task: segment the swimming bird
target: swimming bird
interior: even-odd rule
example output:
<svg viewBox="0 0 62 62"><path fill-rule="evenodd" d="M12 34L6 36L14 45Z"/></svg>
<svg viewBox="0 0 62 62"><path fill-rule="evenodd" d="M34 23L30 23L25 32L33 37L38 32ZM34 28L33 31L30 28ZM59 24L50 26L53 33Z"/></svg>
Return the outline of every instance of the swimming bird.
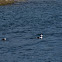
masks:
<svg viewBox="0 0 62 62"><path fill-rule="evenodd" d="M43 37L42 33L40 36L41 37L37 37L38 39L42 39Z"/></svg>
<svg viewBox="0 0 62 62"><path fill-rule="evenodd" d="M5 38L1 39L5 41L7 39Z"/></svg>

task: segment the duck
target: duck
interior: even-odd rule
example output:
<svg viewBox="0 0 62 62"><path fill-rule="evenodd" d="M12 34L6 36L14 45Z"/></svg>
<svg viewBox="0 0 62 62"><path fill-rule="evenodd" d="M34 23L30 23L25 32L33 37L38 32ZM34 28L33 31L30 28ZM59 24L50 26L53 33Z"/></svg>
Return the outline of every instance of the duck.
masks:
<svg viewBox="0 0 62 62"><path fill-rule="evenodd" d="M3 41L6 41L6 38L2 38Z"/></svg>
<svg viewBox="0 0 62 62"><path fill-rule="evenodd" d="M43 37L42 33L40 36L41 37L37 37L38 39L42 39Z"/></svg>

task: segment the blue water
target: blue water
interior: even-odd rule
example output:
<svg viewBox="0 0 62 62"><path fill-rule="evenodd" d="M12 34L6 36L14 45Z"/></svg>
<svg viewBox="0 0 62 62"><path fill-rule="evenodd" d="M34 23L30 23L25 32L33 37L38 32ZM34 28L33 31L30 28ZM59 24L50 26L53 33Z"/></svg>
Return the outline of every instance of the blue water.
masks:
<svg viewBox="0 0 62 62"><path fill-rule="evenodd" d="M62 2L62 1L58 2L60 1L30 1L32 2L27 2L17 3L12 5L0 6L0 58L0 62L62 62L62 3L59 2ZM37 39L36 37L40 36L41 32L43 35L43 39ZM7 38L7 40L6 41L2 41L1 39L3 38Z"/></svg>

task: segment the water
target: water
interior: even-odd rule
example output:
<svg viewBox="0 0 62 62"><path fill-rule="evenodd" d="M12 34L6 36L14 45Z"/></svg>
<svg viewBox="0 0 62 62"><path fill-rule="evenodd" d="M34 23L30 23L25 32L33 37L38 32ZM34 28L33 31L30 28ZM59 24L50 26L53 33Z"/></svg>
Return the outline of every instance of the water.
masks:
<svg viewBox="0 0 62 62"><path fill-rule="evenodd" d="M33 1L29 2L24 2L11 5L1 6L0 5L0 62L62 62L62 3L59 3L59 1ZM37 39L36 37L40 36L41 32L43 35L43 39ZM8 39L6 41L2 41L1 39L5 37L6 38Z"/></svg>

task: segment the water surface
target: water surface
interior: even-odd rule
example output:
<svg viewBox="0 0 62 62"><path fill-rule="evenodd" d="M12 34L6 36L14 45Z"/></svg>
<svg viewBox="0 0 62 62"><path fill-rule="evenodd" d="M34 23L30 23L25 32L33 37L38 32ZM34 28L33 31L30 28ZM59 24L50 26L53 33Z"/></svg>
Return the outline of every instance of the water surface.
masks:
<svg viewBox="0 0 62 62"><path fill-rule="evenodd" d="M58 3L62 1L40 1L42 2L38 1L31 1L29 2L24 2L11 5L1 6L0 5L0 62L62 62L62 3ZM36 37L40 36L41 32L43 35L43 39L37 39ZM1 39L3 38L6 37L7 39L6 41L2 41Z"/></svg>

